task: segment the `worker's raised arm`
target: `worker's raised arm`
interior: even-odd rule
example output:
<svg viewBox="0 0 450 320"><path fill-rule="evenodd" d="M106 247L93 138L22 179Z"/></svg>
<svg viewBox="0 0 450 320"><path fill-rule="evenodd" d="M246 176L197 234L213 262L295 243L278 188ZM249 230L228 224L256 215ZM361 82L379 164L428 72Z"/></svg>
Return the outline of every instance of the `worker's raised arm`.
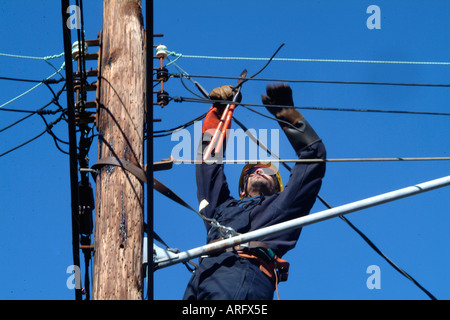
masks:
<svg viewBox="0 0 450 320"><path fill-rule="evenodd" d="M206 217L212 217L214 213L215 208L230 197L230 193L224 172L223 164L220 164L225 146L219 154L214 153L215 148L212 149L212 154L208 154L208 163L196 164L196 171L197 193L200 209L204 208L202 212ZM202 139L197 154L197 160L201 160L205 157L205 152L210 144L212 138L219 127L226 106L222 103L216 101L211 107L208 112L203 123L202 130ZM230 84L213 89L209 95L212 100L226 100L230 101L233 97L233 88ZM240 94L237 101L240 102ZM232 122L228 123L228 129Z"/></svg>
<svg viewBox="0 0 450 320"><path fill-rule="evenodd" d="M316 142L321 140L309 123L297 109L293 108L294 105L290 86L284 84L268 85L266 89L267 94L262 94L262 101L270 113L271 113L277 118L280 125L297 154L300 157L300 152Z"/></svg>
<svg viewBox="0 0 450 320"><path fill-rule="evenodd" d="M268 109L278 120L290 143L300 159L326 159L326 149L320 138L311 126L301 114L294 107L291 88L287 85L282 84L267 87L267 95L262 95L262 100ZM277 223L292 219L309 214L319 192L325 172L325 162L308 162L306 163L297 163L291 171L291 175L283 191L277 194L276 198L272 202L270 206L273 211L273 218L272 223ZM297 230L292 232L297 234L296 238L289 233L283 234L276 236L280 251L291 249L296 243L300 230ZM271 242L271 237L270 237L264 241Z"/></svg>

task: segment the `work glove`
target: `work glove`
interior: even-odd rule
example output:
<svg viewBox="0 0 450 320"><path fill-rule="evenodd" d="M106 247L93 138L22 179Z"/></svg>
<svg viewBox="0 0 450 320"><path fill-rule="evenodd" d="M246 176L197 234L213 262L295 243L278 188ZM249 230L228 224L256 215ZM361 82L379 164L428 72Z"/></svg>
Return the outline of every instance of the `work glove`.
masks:
<svg viewBox="0 0 450 320"><path fill-rule="evenodd" d="M276 84L274 85L268 85L266 89L267 95L263 94L261 95L262 99L262 103L266 106L267 110L272 114L278 119L289 123L294 124L301 120L303 117L299 111L293 108L294 104L292 96L292 91L289 85L283 84ZM283 128L289 125L285 124L287 123L279 122ZM282 106L286 107L276 107L270 105Z"/></svg>
<svg viewBox="0 0 450 320"><path fill-rule="evenodd" d="M235 94L234 87L231 85L223 85L212 90L209 95L210 99L215 100L221 100L232 101ZM226 106L226 104L218 102L217 102L213 105L217 107L217 111L220 112L220 116L222 114L223 110ZM236 99L236 105L241 102L242 97L242 93L241 95L240 91Z"/></svg>
<svg viewBox="0 0 450 320"><path fill-rule="evenodd" d="M234 94L233 93L233 86L231 85L223 85L212 90L209 95L210 99L215 100L232 100Z"/></svg>
<svg viewBox="0 0 450 320"><path fill-rule="evenodd" d="M292 96L292 91L289 85L283 84L276 84L266 86L266 94L262 94L262 103L266 106L267 110L277 118L279 123L297 154L300 156L300 153L309 146L316 142L321 140L314 130L300 112L294 108L293 109L294 104Z"/></svg>
<svg viewBox="0 0 450 320"><path fill-rule="evenodd" d="M226 104L219 102L215 102L211 107L206 116L203 125L202 129L202 133L204 133L208 130L217 128L218 125L223 112L226 106ZM223 85L212 90L209 95L210 99L215 100L219 100L232 101L235 94L233 90L233 85ZM242 96L240 92L236 99L235 103L236 105L241 102Z"/></svg>

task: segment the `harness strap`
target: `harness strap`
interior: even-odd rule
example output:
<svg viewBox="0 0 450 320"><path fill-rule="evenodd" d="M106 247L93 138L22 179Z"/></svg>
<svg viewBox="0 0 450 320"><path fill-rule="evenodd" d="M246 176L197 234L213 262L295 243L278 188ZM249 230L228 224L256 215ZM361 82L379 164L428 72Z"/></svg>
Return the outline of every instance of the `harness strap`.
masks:
<svg viewBox="0 0 450 320"><path fill-rule="evenodd" d="M275 286L278 300L280 300L278 286L279 282L287 281L288 277L289 269L289 262L278 257L277 255L273 254L273 251L262 248L244 248L236 251L238 255L242 258L247 259L253 259L257 261L259 265L259 269L267 276L274 281ZM274 256L269 257L272 253Z"/></svg>
<svg viewBox="0 0 450 320"><path fill-rule="evenodd" d="M103 166L109 165L122 167L125 171L126 170L131 173L143 183L147 183L147 181L146 172L140 167L124 159L120 159L116 157L105 157L107 158L99 159L97 163L92 166L92 169L99 169Z"/></svg>
<svg viewBox="0 0 450 320"><path fill-rule="evenodd" d="M251 259L255 261L259 264L259 269L274 282L278 300L280 300L279 296L278 285L279 282L283 282L288 280L289 268L290 265L288 261L282 259L275 254L264 242L258 241L250 241L250 242L225 249L225 252L233 252L243 259ZM224 238L218 238L208 243L213 243ZM200 263L202 258L201 256Z"/></svg>

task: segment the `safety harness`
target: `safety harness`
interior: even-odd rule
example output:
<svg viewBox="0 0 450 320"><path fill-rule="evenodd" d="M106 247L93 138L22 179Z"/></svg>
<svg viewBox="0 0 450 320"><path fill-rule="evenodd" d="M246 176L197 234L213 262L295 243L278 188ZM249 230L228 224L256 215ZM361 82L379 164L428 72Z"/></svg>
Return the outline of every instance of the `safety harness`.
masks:
<svg viewBox="0 0 450 320"><path fill-rule="evenodd" d="M277 299L280 300L278 286L279 282L283 282L288 280L289 268L290 265L288 261L282 259L275 254L264 242L258 241L250 241L250 242L225 249L225 252L234 252L241 258L251 260L257 263L261 272L262 272L273 281L277 294ZM209 243L212 243L224 239L222 238L218 238ZM212 255L209 255L210 258Z"/></svg>

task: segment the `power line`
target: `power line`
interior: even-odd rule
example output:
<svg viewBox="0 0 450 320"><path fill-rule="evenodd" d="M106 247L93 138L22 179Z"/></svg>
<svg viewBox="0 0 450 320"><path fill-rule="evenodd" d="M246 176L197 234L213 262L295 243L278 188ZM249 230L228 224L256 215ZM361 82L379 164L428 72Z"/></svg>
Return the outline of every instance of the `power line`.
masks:
<svg viewBox="0 0 450 320"><path fill-rule="evenodd" d="M450 116L450 113L438 112L411 111L403 110L381 110L373 109L351 108L327 107L300 106L298 106L270 105L271 107L280 108L291 107L297 109L310 110L333 111L359 112L380 113L406 114L425 115L431 115ZM202 99L198 98L186 97L178 97L170 97L170 99L176 102L188 102L209 103L213 103L217 102L224 103L230 103L230 101L214 100ZM248 107L250 106L261 107L267 107L262 104L258 104L242 103L242 102L238 104L242 106L251 111L267 117L267 115L262 114Z"/></svg>
<svg viewBox="0 0 450 320"><path fill-rule="evenodd" d="M46 61L52 59L59 58L65 55L63 51L62 53L48 56L41 57L37 56L20 55L14 54L0 53L0 56L15 58L27 59L36 60L42 60Z"/></svg>
<svg viewBox="0 0 450 320"><path fill-rule="evenodd" d="M347 219L344 215L338 216L351 227L355 231L360 235L365 242L383 258L395 269L410 280L423 291L431 298L435 300L436 298L407 273L399 267L382 252L368 237ZM255 142L264 150L269 154L274 156L280 161L282 160L270 151L267 146L262 143L239 121L233 117L236 123L247 133L250 138ZM317 197L327 208L331 210L332 206L318 193ZM281 163L290 173L292 169L288 166L286 162L282 161Z"/></svg>
<svg viewBox="0 0 450 320"><path fill-rule="evenodd" d="M375 158L361 159L363 158L355 159L329 159L325 160L321 159L294 159L284 160L280 159L276 156L278 160L269 160L272 162L280 162L290 171L292 171L290 167L286 165L286 162L322 162L326 161L331 162L356 161L402 161L435 160L450 160L450 157L438 157L416 158ZM434 296L405 271L398 266L381 251L367 236L342 215L338 216L350 226L353 230L357 232L370 247L383 258L396 270L412 282L432 299L437 300ZM261 147L266 150L269 154L273 155L273 153L255 137L251 135L249 135L251 139L257 143ZM203 160L178 160L174 159L173 162L184 163L203 163ZM320 201L331 210L332 206L327 203L319 194L318 197ZM230 160L222 160L221 163L237 163L240 161ZM245 132L249 132L246 127L235 119L235 120L242 128ZM243 160L242 163L247 163L252 160ZM177 127L177 129L185 126L187 124Z"/></svg>
<svg viewBox="0 0 450 320"><path fill-rule="evenodd" d="M190 126L195 123L195 122L200 121L206 116L206 113L203 114L188 122L171 129L159 130L157 130L153 131L153 137L161 137L170 135L175 132L186 128Z"/></svg>
<svg viewBox="0 0 450 320"><path fill-rule="evenodd" d="M285 82L310 83L348 84L361 84L409 86L447 87L450 87L450 85L430 84L400 83L372 82L342 81L305 80L293 80ZM358 109L350 108L328 108L306 107L308 109L346 111L373 112L398 113L420 114L427 115L450 115L446 113L425 112L405 111L379 110ZM330 159L330 162L337 161L394 161L406 161L419 160L419 158L373 158L369 159ZM429 64L436 64L434 63L395 61L379 61L331 60L326 60L326 62L343 62L374 63ZM174 101L179 102L185 101L211 103L218 102L205 99L186 98L171 97ZM155 136L162 136L170 134L172 132L183 129L192 124L194 120L189 122L175 128L166 130L160 130L161 134ZM376 251L386 259L400 272L418 285L418 283L389 260L369 240L368 242ZM191 76L184 74L179 76L184 87L192 93L192 91L187 88L182 80L182 78L190 79ZM253 111L255 111L247 107L249 106L265 107L265 105L255 104L240 104ZM256 79L254 80L267 81L284 81L279 79ZM212 57L198 56L194 58L215 58L219 59L225 57ZM437 160L439 158L421 158L420 160ZM296 160L280 160L284 162L296 162ZM236 79L241 79L234 77L221 77L219 78ZM354 228L364 238L368 240L360 231ZM438 160L450 160L450 158L441 158ZM305 61L305 59L296 59L296 61ZM325 60L314 59L316 62ZM306 109L302 107L294 107L300 109ZM424 288L419 285L422 290L426 291ZM263 59L271 61L273 57L270 59ZM286 60L284 59L273 59L276 60ZM313 161L317 159L308 159ZM277 106L280 107L287 107L285 106ZM178 58L182 56L179 54ZM431 294L427 293L433 298ZM293 61L291 58L289 61ZM310 58L308 61L312 61ZM205 78L210 76L204 76Z"/></svg>
<svg viewBox="0 0 450 320"><path fill-rule="evenodd" d="M14 112L18 113L22 113L37 114L42 115L55 114L59 112L61 112L61 110L44 110L40 109L36 110L30 110L16 109L2 108L0 111ZM51 102L47 104L49 105L54 102L51 101ZM0 131L1 133L1 129Z"/></svg>
<svg viewBox="0 0 450 320"><path fill-rule="evenodd" d="M4 76L0 77L0 80L7 80L12 81L27 82L38 83L53 84L58 83L64 80L64 78L61 78L57 80L53 79L34 80L32 79L15 78L11 77L2 77Z"/></svg>
<svg viewBox="0 0 450 320"><path fill-rule="evenodd" d="M14 126L27 119L35 114L43 115L44 114L55 114L59 112L64 111L57 101L64 90L65 86L65 84L62 89L55 94L52 90L52 93L54 96L51 101L47 103L42 107L38 109L33 111L29 110L14 109L0 108L0 111L14 112L25 113L29 113L28 115L3 128L1 130L0 128L0 133ZM61 109L59 109L55 111L43 110L53 103L54 103Z"/></svg>
<svg viewBox="0 0 450 320"><path fill-rule="evenodd" d="M431 299L436 300L436 298L427 290L405 271L399 267L380 250L366 235L355 226L346 218L342 215L338 216L351 227L355 231L363 238L370 247L390 264L393 268L399 272L404 276L411 281L419 288L428 295ZM273 153L263 144L255 137L251 133L250 132L249 137L270 154L273 155ZM319 200L326 206L330 209L333 207L327 203L319 194L318 196ZM280 162L290 171L292 171L290 167L286 165L285 161L280 159L275 155L278 159L278 162ZM249 133L249 132L245 126L235 119L235 120L242 128L245 132ZM303 159L298 159L296 160L291 160L292 162L296 162L299 160L305 160ZM315 161L319 159L309 159ZM195 162L204 162L202 160ZM396 158L399 159L406 159L404 158ZM412 158L408 159L412 161ZM243 162L249 162L247 160ZM194 161L190 162L194 164ZM414 159L417 160L418 158ZM224 163L224 161L221 162Z"/></svg>
<svg viewBox="0 0 450 320"><path fill-rule="evenodd" d="M24 146L37 139L43 135L47 132L51 131L52 127L62 119L62 117L61 115L58 119L46 125L46 129L36 136L17 146L1 154L0 153L0 157L2 157Z"/></svg>
<svg viewBox="0 0 450 320"><path fill-rule="evenodd" d="M63 150L59 145L58 142L60 142L67 145L69 144L68 142L64 141L56 136L56 135L49 126L49 125L44 116L40 114L39 115L47 126L47 131L52 137L54 141L55 145L59 151L60 151L64 154L69 155L69 153L68 152ZM62 119L64 115L64 112L61 116Z"/></svg>
<svg viewBox="0 0 450 320"><path fill-rule="evenodd" d="M253 159L231 160L211 160L211 161L183 159L173 159L173 163L197 164L206 163L214 163L233 164L256 163L262 161L267 161L273 163L309 163L332 162L338 163L343 162L377 162L412 161L445 161L450 160L450 157L393 157L389 158L348 158L314 159L263 159Z"/></svg>
<svg viewBox="0 0 450 320"><path fill-rule="evenodd" d="M380 113L406 114L425 115L433 115L450 116L450 113L438 112L415 111L401 110L383 110L373 109L351 108L329 107L324 107L302 106L295 106L292 108L299 109L310 110L333 111L357 112ZM262 104L241 104L241 105L250 109L248 106L261 107L267 107ZM271 107L275 107L282 108L287 107L280 105L271 105ZM255 110L250 110L253 111Z"/></svg>
<svg viewBox="0 0 450 320"><path fill-rule="evenodd" d="M450 84L415 83L406 83L384 82L360 81L346 81L324 80L303 80L287 79L265 78L253 78L248 80L256 81L273 82L301 83L324 84L334 84L357 85L369 85L402 86L427 87L450 87ZM172 77L190 77L197 78L216 79L239 80L239 77L225 76L203 75L193 75L191 74L187 75L173 73L169 75Z"/></svg>
<svg viewBox="0 0 450 320"><path fill-rule="evenodd" d="M445 87L450 87L448 84L427 84L405 83L370 82L348 81L335 81L313 80L295 80L287 81L279 79L255 79L253 80L266 81L295 82L298 83L321 83L336 84L385 85L408 86ZM450 113L424 112L408 111L384 110L357 109L353 108L330 108L308 107L293 107L299 109L309 109L320 110L343 111L373 112L394 113L400 113L430 115L450 115ZM402 161L435 160L450 160L450 158L444 157L429 157L427 158L377 158L361 159L328 159L329 162L358 161ZM350 226L359 233L374 250L388 261L392 266L417 285L432 298L435 298L413 279L408 274L398 267L379 250L362 232L357 229L349 222ZM314 59L315 62L342 62L365 63L387 63L410 64L438 64L433 62L418 62L396 61L380 61L330 60L326 60ZM164 136L174 132L185 128L193 123L196 119L171 129L161 130L159 135L154 135L154 137ZM210 103L219 102L206 99L186 98L171 97L171 99L177 102L187 101L192 102L201 102ZM173 74L170 76L179 77L184 87L192 93L185 85L181 78L191 79L187 73L178 75ZM259 113L248 106L265 107L265 105L257 104L246 104L241 103L241 105L246 107L252 111ZM198 77L213 78L242 79L235 77L225 77L199 76ZM220 59L225 57L221 57L189 56L192 58L205 58ZM279 162L297 162L299 159L289 159L287 160L279 160ZM295 61L291 59L273 59L276 60ZM306 61L305 59L296 59L296 61ZM307 159L312 162L318 159ZM178 54L178 58L183 56ZM237 60L242 58L235 57ZM204 115L197 118L201 119ZM309 62L314 60L308 59ZM279 107L287 107L285 106L276 106ZM264 59L271 61L272 59ZM182 160L178 162L186 162ZM194 163L194 160L189 163ZM450 63L443 63L446 65Z"/></svg>
<svg viewBox="0 0 450 320"><path fill-rule="evenodd" d="M55 71L57 72L55 72L42 81L38 83L34 86L22 93L15 97L0 105L0 109L18 99L22 97L39 87L40 85L45 84L45 81L50 79L53 77L62 70L64 69L65 65L65 63L63 63L60 68Z"/></svg>
<svg viewBox="0 0 450 320"><path fill-rule="evenodd" d="M315 62L338 63L347 63L370 64L395 64L418 65L443 65L447 66L450 65L450 62L423 61L404 61L382 60L372 60L330 59L304 58L274 58L273 61L290 62ZM271 58L246 57L214 56L192 55L187 55L170 51L167 53L178 58L204 59L221 60L233 60L256 61L266 61Z"/></svg>

